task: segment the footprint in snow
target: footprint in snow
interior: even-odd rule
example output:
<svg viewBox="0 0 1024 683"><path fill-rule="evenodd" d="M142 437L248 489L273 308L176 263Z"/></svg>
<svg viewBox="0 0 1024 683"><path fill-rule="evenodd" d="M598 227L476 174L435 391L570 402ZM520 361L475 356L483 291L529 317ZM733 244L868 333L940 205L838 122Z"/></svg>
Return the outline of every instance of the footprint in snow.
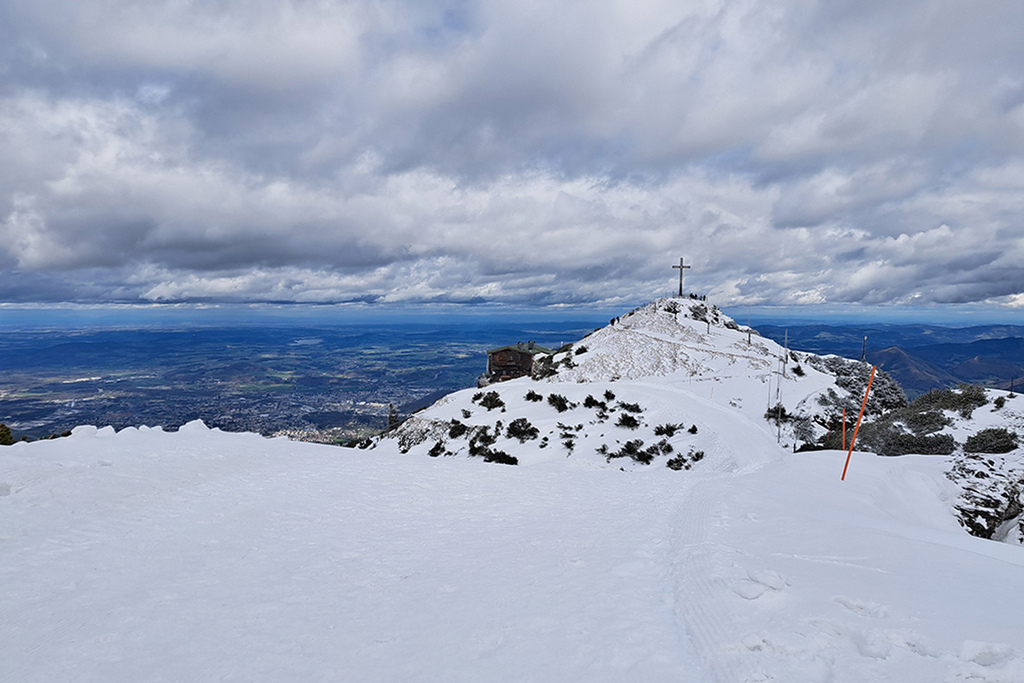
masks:
<svg viewBox="0 0 1024 683"><path fill-rule="evenodd" d="M962 661L971 662L983 667L991 667L1000 665L1015 657L1015 651L1009 645L968 640L961 645L959 657Z"/></svg>
<svg viewBox="0 0 1024 683"><path fill-rule="evenodd" d="M834 596L834 601L845 608L854 613L862 616L876 618L884 618L889 616L889 610L884 606L870 601L853 599L842 596Z"/></svg>
<svg viewBox="0 0 1024 683"><path fill-rule="evenodd" d="M776 572L771 570L750 570L747 579L740 580L732 584L731 588L735 593L748 600L754 600L760 597L769 590L780 591L787 585L786 579Z"/></svg>

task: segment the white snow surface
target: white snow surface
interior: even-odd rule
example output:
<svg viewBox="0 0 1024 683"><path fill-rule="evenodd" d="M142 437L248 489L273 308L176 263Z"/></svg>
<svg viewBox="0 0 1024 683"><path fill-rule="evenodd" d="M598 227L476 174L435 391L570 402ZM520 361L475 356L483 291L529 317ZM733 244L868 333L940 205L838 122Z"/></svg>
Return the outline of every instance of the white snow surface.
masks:
<svg viewBox="0 0 1024 683"><path fill-rule="evenodd" d="M178 431L79 427L71 437L0 448L0 681L686 681L705 682L1024 681L1024 629L1018 595L1024 595L1024 547L967 536L951 512L959 490L945 475L950 457L853 455L846 481L840 481L846 452L795 453L763 415L770 378L741 331L714 327L705 351L642 344L611 351L622 330L584 339L574 379L562 371L553 381L516 380L491 387L506 405L486 410L472 389L450 395L365 451L220 432L192 422ZM524 418L539 430L522 444L504 431L491 446L517 457L519 467L468 457L468 435L448 437L452 419L474 429ZM673 449L648 465L598 454L636 438L653 445L656 426L685 426L664 439ZM795 405L831 385L829 378L806 367L807 375L781 381L784 398ZM705 456L679 472L665 466L669 458L700 451ZM583 404L588 395L606 402L607 418ZM556 391L571 405L561 414L545 398ZM635 430L614 425L625 412L639 419ZM771 363L778 346L758 339ZM524 398L533 389L546 397L537 403ZM439 442L446 456L426 457Z"/></svg>
<svg viewBox="0 0 1024 683"><path fill-rule="evenodd" d="M856 456L846 482L838 480L845 453L771 454L759 464L731 471L598 467L573 457L514 468L467 458L427 458L380 451L358 451L221 432L193 424L177 432L80 428L69 438L0 449L0 548L0 663L5 681L269 680L402 681L1024 681L1024 640L1017 597L1024 592L1024 550L966 535L950 516L943 458Z"/></svg>

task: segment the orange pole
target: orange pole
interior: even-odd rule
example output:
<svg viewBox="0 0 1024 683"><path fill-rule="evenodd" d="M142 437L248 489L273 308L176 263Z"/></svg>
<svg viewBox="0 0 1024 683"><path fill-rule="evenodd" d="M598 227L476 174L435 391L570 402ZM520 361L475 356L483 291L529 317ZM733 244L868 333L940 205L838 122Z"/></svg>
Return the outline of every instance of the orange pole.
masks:
<svg viewBox="0 0 1024 683"><path fill-rule="evenodd" d="M844 467L841 479L844 482L852 453L863 415L873 379L877 368L873 366L867 387L853 435L852 436L849 450Z"/></svg>

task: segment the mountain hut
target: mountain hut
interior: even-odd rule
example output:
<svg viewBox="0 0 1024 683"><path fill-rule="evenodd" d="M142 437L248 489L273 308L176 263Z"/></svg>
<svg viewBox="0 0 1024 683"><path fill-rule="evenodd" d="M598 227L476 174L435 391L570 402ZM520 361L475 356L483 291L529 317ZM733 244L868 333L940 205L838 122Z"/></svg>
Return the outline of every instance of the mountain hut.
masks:
<svg viewBox="0 0 1024 683"><path fill-rule="evenodd" d="M537 345L531 341L525 344L520 342L515 345L510 345L488 350L487 368L486 373L479 378L478 386L483 386L533 374L535 357L539 355L550 355L554 351Z"/></svg>

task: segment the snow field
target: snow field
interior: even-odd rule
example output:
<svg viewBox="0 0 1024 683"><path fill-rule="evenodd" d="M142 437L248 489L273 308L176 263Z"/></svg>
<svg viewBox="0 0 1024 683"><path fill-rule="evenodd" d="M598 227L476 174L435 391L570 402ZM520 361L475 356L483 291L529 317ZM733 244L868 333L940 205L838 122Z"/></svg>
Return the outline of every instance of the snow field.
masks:
<svg viewBox="0 0 1024 683"><path fill-rule="evenodd" d="M72 438L13 446L0 452L0 479L11 491L1 498L0 604L5 605L0 653L5 679L23 681L177 680L734 681L1020 681L1024 675L1018 596L1024 588L1024 560L1020 548L967 537L950 516L943 458L855 456L846 482L838 481L845 453L784 454L742 468L677 471L652 466L621 473L617 468L571 465L567 458L511 467L464 458L429 458L384 451L356 451L190 427L177 433L78 429Z"/></svg>

